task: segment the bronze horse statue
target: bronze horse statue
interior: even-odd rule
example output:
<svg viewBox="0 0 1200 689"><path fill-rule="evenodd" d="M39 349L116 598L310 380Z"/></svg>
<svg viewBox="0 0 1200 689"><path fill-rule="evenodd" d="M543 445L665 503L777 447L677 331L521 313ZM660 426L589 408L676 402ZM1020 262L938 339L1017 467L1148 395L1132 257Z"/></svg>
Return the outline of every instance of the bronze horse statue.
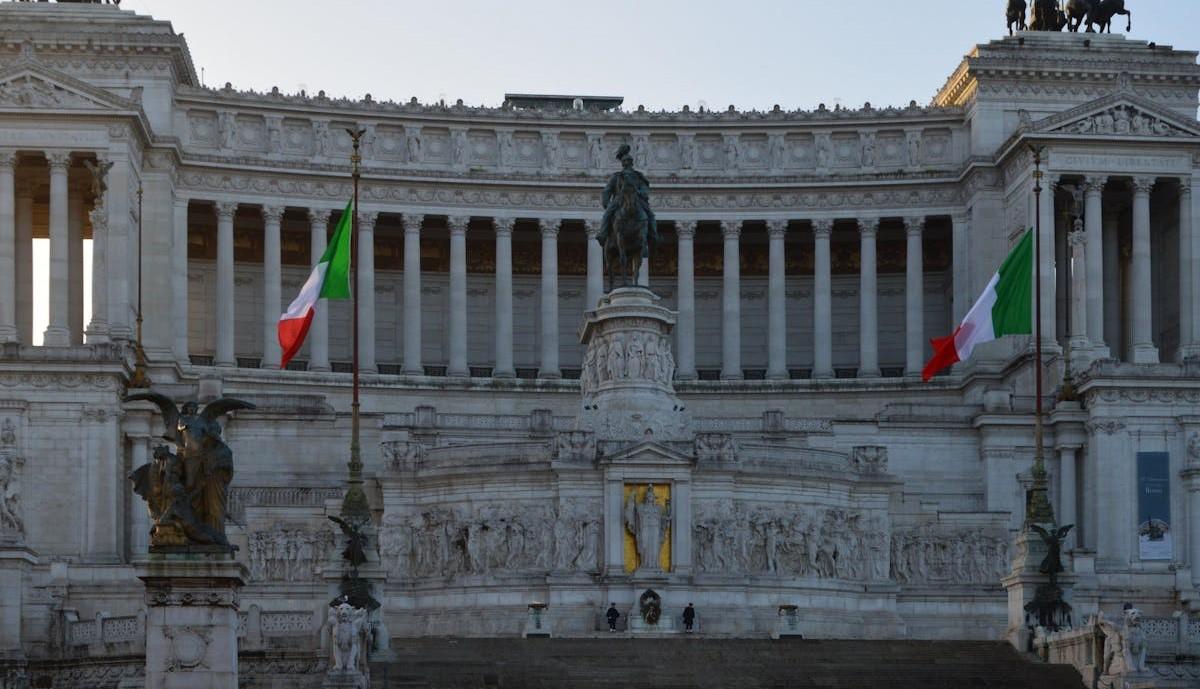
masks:
<svg viewBox="0 0 1200 689"><path fill-rule="evenodd" d="M1089 0L1091 7L1087 20L1087 32L1094 32L1093 25L1098 25L1101 33L1107 31L1111 33L1112 20L1115 16L1122 15L1127 16L1127 24L1126 33L1132 30L1132 12L1125 7L1125 0Z"/></svg>
<svg viewBox="0 0 1200 689"><path fill-rule="evenodd" d="M1068 21L1067 29L1071 32L1078 32L1093 12L1095 3L1091 0L1067 0L1065 9Z"/></svg>
<svg viewBox="0 0 1200 689"><path fill-rule="evenodd" d="M635 284L646 252L647 228L648 217L639 203L636 187L623 175L618 178L616 193L618 208L612 219L612 230L608 235L605 247L605 263L608 286L607 291L611 291L615 286L616 276L620 275L620 287Z"/></svg>
<svg viewBox="0 0 1200 689"><path fill-rule="evenodd" d="M1025 31L1027 27L1025 17L1027 6L1026 0L1008 0L1006 14L1008 31L1010 36L1014 34L1014 26L1017 31Z"/></svg>
<svg viewBox="0 0 1200 689"><path fill-rule="evenodd" d="M1059 6L1057 0L1033 0L1033 6L1031 12L1031 17L1027 28L1031 31L1060 31L1067 26L1067 15Z"/></svg>

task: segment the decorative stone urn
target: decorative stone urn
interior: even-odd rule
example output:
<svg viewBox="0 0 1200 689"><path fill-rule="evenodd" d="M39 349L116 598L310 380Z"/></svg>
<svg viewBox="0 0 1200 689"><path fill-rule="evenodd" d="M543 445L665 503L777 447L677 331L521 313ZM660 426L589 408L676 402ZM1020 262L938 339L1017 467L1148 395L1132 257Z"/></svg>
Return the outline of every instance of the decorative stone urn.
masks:
<svg viewBox="0 0 1200 689"><path fill-rule="evenodd" d="M619 288L601 298L596 310L587 312L580 339L586 348L581 376L582 406L577 421L577 430L592 431L598 439L623 441L690 441L694 438L691 415L676 396L673 385L675 363L672 351L671 332L675 322L675 313L657 304L660 299L647 288L636 286Z"/></svg>

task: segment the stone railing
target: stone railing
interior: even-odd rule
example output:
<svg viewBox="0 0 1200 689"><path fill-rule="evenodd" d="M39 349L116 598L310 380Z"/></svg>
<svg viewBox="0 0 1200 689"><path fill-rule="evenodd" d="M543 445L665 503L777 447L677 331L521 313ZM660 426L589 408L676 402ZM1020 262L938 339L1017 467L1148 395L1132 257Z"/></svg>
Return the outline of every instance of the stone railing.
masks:
<svg viewBox="0 0 1200 689"><path fill-rule="evenodd" d="M79 619L74 611L63 611L64 646L68 654L74 656L98 656L125 655L144 651L145 641L145 613L127 616L108 616L100 613L91 619Z"/></svg>
<svg viewBox="0 0 1200 689"><path fill-rule="evenodd" d="M1085 686L1110 686L1115 678L1107 671L1120 672L1121 662L1119 658L1109 658L1110 654L1120 652L1112 647L1113 638L1106 648L1106 635L1096 618L1090 618L1085 624L1077 628L1061 632L1045 633L1040 630L1034 642L1035 648L1041 658L1049 663L1071 665L1078 669L1083 677ZM1200 655L1200 618L1174 617L1142 617L1142 628L1148 647L1148 655L1151 659L1150 670L1159 675L1156 658L1169 664L1182 658L1195 658Z"/></svg>

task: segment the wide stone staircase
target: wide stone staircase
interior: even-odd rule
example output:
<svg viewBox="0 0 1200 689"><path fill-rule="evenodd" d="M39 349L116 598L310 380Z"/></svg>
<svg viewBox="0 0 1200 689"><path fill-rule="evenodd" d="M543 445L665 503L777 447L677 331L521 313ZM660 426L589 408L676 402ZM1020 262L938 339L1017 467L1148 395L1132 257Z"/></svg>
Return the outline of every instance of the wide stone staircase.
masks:
<svg viewBox="0 0 1200 689"><path fill-rule="evenodd" d="M393 639L394 661L371 664L372 688L377 689L778 689L885 687L900 689L1082 689L1082 678L1072 666L1039 664L1001 642L975 642L782 640L778 641L699 638L622 638L560 639Z"/></svg>

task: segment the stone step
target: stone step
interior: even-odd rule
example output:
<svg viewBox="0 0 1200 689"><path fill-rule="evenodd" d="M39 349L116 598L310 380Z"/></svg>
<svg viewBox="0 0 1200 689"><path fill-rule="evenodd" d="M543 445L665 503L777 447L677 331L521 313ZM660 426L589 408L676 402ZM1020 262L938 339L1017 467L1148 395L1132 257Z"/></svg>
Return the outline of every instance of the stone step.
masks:
<svg viewBox="0 0 1200 689"><path fill-rule="evenodd" d="M1079 689L1083 681L1073 667L1037 664L1002 642L857 641L708 639L700 637L677 638L513 639L393 639L394 661L372 664L372 684L375 689L457 689L462 688L533 689L570 687L574 689L648 688L661 689L755 689L764 688L829 689L882 686L920 689Z"/></svg>

